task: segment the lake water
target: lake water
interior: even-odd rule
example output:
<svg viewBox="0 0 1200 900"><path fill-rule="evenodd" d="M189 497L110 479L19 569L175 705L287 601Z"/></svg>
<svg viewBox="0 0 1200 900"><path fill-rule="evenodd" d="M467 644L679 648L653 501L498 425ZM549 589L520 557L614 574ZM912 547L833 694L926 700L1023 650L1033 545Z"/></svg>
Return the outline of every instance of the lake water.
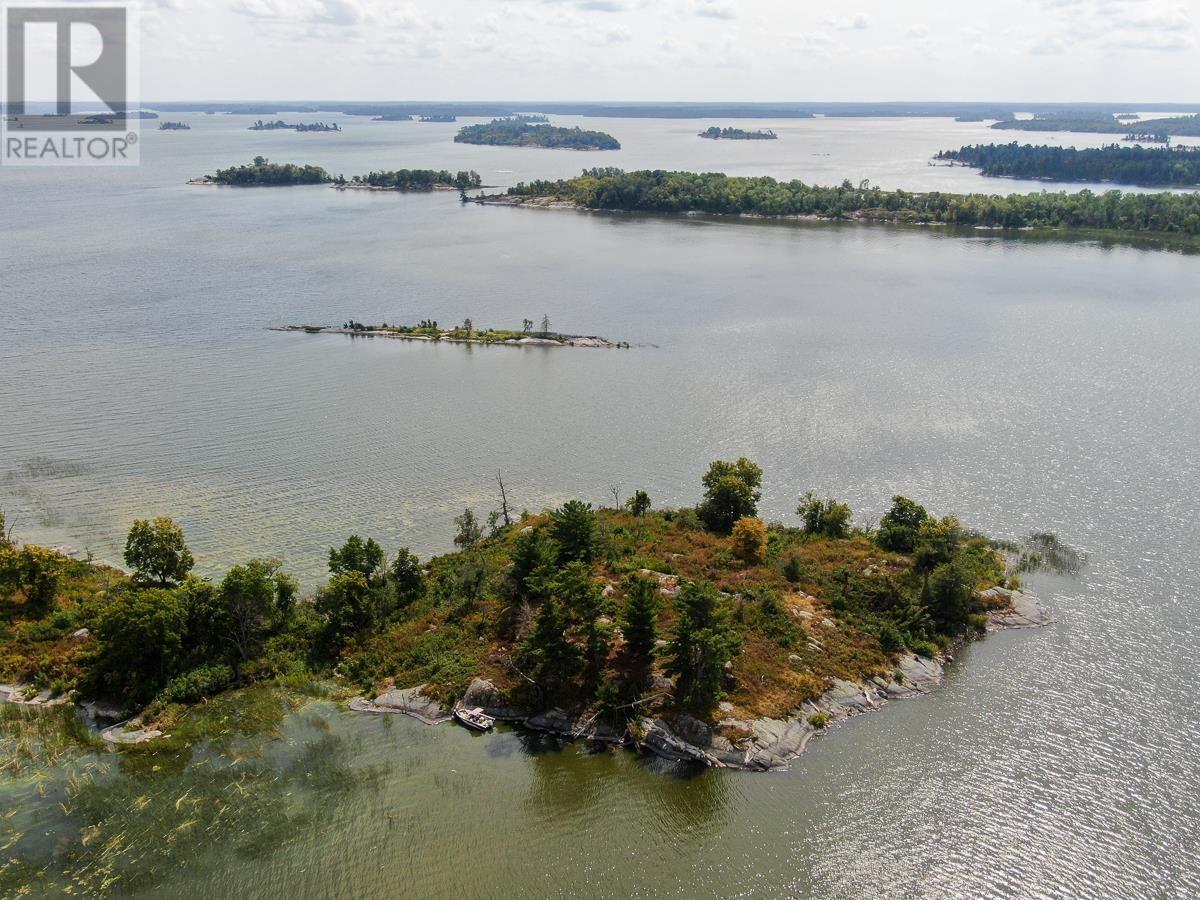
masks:
<svg viewBox="0 0 1200 900"><path fill-rule="evenodd" d="M0 503L25 539L74 545L116 559L132 518L165 513L182 521L205 574L257 555L278 555L310 586L320 581L326 549L353 531L427 554L446 551L457 512L494 509L497 469L518 506L539 509L573 495L598 502L644 487L659 504L692 503L709 460L748 454L765 468L764 514L785 521L807 488L848 500L863 521L878 517L897 491L1000 537L1046 528L1091 555L1079 579L1033 578L1059 619L1050 629L996 636L967 650L941 692L853 722L817 743L787 775L665 773L630 755L537 747L515 732L478 738L455 729L359 717L318 703L282 723L287 739L244 750L268 782L261 839L219 827L158 839L187 821L151 816L131 872L168 859L142 887L169 896L576 895L1190 896L1200 892L1200 704L1192 682L1200 662L1197 487L1200 482L1200 320L1194 255L1085 241L949 235L930 229L632 217L461 206L452 194L394 196L302 187L272 191L187 187L186 179L260 154L350 174L397 167L474 168L494 186L601 165L712 170L830 182L868 179L885 187L1006 192L1040 187L926 164L936 150L997 139L985 126L940 120L842 119L747 123L777 130L779 142L705 142L694 136L707 122L579 119L619 137L625 149L608 155L453 145L453 125L346 120L342 135L246 132L246 117L186 116L192 132L143 134L142 167L130 170L1 170ZM558 331L600 334L639 345L624 351L464 347L268 332L281 322L460 320L505 327L546 314ZM80 819L63 766L0 782L0 806L15 803L24 838L8 851L63 877ZM186 790L226 790L203 757L150 770L106 754L73 763L98 766L111 796L168 807Z"/></svg>

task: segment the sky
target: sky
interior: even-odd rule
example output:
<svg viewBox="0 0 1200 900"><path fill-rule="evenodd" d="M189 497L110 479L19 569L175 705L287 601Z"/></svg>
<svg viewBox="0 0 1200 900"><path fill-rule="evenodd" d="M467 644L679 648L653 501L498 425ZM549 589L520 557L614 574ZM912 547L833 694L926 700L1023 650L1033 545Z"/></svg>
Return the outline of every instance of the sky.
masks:
<svg viewBox="0 0 1200 900"><path fill-rule="evenodd" d="M398 0L141 0L142 95L145 100L389 100L806 101L928 100L1200 102L1200 0L841 0Z"/></svg>

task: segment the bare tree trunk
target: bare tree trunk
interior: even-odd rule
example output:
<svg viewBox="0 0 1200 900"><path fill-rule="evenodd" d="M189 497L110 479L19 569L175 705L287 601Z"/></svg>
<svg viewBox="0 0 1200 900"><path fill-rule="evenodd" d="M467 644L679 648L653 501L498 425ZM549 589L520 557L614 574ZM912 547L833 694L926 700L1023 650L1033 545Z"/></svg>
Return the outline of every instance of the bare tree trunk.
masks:
<svg viewBox="0 0 1200 900"><path fill-rule="evenodd" d="M507 501L506 491L503 482L501 473L498 471L497 476L502 502L502 514L506 527L512 524L509 507Z"/></svg>

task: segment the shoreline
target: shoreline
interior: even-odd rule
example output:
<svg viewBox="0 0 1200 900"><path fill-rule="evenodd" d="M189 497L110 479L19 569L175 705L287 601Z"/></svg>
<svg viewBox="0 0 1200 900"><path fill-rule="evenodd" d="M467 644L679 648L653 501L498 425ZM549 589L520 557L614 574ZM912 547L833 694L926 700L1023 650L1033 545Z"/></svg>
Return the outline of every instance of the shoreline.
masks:
<svg viewBox="0 0 1200 900"><path fill-rule="evenodd" d="M919 699L944 684L946 668L972 637L960 637L947 651L931 659L905 651L896 666L903 679L887 681L878 676L865 683L836 679L818 699L804 702L786 718L737 719L728 716L711 725L681 713L668 720L651 715L630 721L623 733L596 721L596 715L572 714L558 707L537 711L507 705L492 682L476 677L459 702L466 707L479 707L497 721L532 731L557 735L571 741L579 739L648 752L670 762L696 763L708 767L756 772L785 771L807 749L813 738L830 733L831 728L853 717L883 709L890 701ZM445 706L424 694L424 685L386 691L371 701L361 695L346 704L351 711L374 715L401 714L433 727L453 719ZM996 632L1040 628L1055 621L1036 596L1026 592L996 587L982 593L983 597L1006 600L1008 606L987 612L987 631L977 639ZM720 731L744 735L734 741L722 735Z"/></svg>

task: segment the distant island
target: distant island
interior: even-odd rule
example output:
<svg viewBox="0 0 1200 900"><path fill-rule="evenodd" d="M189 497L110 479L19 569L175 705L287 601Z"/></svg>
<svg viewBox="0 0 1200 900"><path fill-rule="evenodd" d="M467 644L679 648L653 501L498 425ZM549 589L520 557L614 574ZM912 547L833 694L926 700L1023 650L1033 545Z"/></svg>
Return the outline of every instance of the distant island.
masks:
<svg viewBox="0 0 1200 900"><path fill-rule="evenodd" d="M406 714L432 725L451 720L451 709L479 708L484 716L570 739L587 739L706 766L764 771L784 768L816 737L846 718L933 690L959 647L994 630L1042 626L1050 620L1035 598L1021 590L1020 573L1047 555L1072 558L1052 534L1034 535L1023 544L993 541L897 495L875 529L855 528L849 505L808 492L799 495L792 523L766 522L758 515L764 472L751 459L714 460L699 480L696 505L657 509L644 489L601 509L577 499L536 513L521 513L500 476L491 512L466 508L455 519L454 552L423 562L407 548L392 549L356 534L328 550L328 582L306 597L278 559L252 558L214 581L197 577L183 529L167 516L133 522L124 549L125 571L14 541L0 519L0 701L41 707L88 701L83 712L113 744L146 743L181 750L232 728L225 716L203 716L206 706L232 690L296 691L321 680L320 697L350 699L349 708L365 714Z"/></svg>
<svg viewBox="0 0 1200 900"><path fill-rule="evenodd" d="M425 123L452 123L457 122L457 116L453 114L432 114L430 115L423 115L419 117L419 121Z"/></svg>
<svg viewBox="0 0 1200 900"><path fill-rule="evenodd" d="M240 186L248 187L329 184L336 188L407 192L418 192L438 190L457 190L461 192L483 186L480 175L473 171L460 171L453 174L446 170L406 169L391 171L372 172L347 179L342 175L332 175L320 166L273 163L264 156L258 156L249 164L221 169L214 174L192 179L188 184Z"/></svg>
<svg viewBox="0 0 1200 900"><path fill-rule="evenodd" d="M1194 193L1045 193L1001 195L890 191L862 182L857 185L847 180L837 187L811 186L799 181L782 182L770 177L732 177L719 173L648 171L625 172L616 168L586 169L579 178L521 183L504 193L470 198L475 203L543 208L571 208L629 212L706 214L753 217L951 225L1003 229L1041 228L1080 231L1105 231L1194 238L1200 235L1200 194Z"/></svg>
<svg viewBox="0 0 1200 900"><path fill-rule="evenodd" d="M716 140L774 140L778 137L773 130L761 130L749 131L742 129L729 127L723 128L713 126L697 134L702 138Z"/></svg>
<svg viewBox="0 0 1200 900"><path fill-rule="evenodd" d="M1071 111L1059 113L1041 113L1030 119L1008 119L994 123L991 127L995 129L1010 130L1125 134L1130 131L1130 123L1127 119L1108 114L1093 114ZM1136 123L1138 132L1176 136L1200 136L1200 114L1144 120Z"/></svg>
<svg viewBox="0 0 1200 900"><path fill-rule="evenodd" d="M191 126L188 124L183 122L169 121L162 121L159 126L158 130L163 131L182 131L191 130Z"/></svg>
<svg viewBox="0 0 1200 900"><path fill-rule="evenodd" d="M614 137L603 132L554 126L538 122L527 121L524 116L493 119L490 123L464 126L454 138L455 142L482 145L570 149L584 151L619 150L621 145Z"/></svg>
<svg viewBox="0 0 1200 900"><path fill-rule="evenodd" d="M937 153L935 159L959 162L978 169L987 176L1038 179L1060 181L1105 182L1154 186L1184 186L1200 184L1200 148L1185 147L1161 148L1130 147L1115 144L1099 148L1078 149L1070 147L1022 145L1015 142L1008 144L973 145Z"/></svg>
<svg viewBox="0 0 1200 900"><path fill-rule="evenodd" d="M414 117L406 113L387 113L372 117L372 121L382 121L386 122L397 121L412 121Z"/></svg>
<svg viewBox="0 0 1200 900"><path fill-rule="evenodd" d="M1121 141L1136 143L1171 144L1171 136L1163 132L1132 132L1125 135Z"/></svg>
<svg viewBox="0 0 1200 900"><path fill-rule="evenodd" d="M528 319L524 320L521 330L509 329L478 328L469 317L462 324L443 327L435 320L424 320L414 325L388 324L368 325L351 319L340 326L322 325L285 325L271 329L279 331L298 331L310 334L344 334L353 336L380 337L410 340L476 344L488 344L518 346L562 346L600 348L630 348L629 342L613 342L601 337L565 334L552 331L548 317L543 317L540 328L535 330L535 323Z"/></svg>
<svg viewBox="0 0 1200 900"><path fill-rule="evenodd" d="M306 124L302 123L293 124L278 120L270 121L258 120L247 130L258 131L291 130L301 133L320 133L341 132L340 126L336 123L330 124L319 122Z"/></svg>

